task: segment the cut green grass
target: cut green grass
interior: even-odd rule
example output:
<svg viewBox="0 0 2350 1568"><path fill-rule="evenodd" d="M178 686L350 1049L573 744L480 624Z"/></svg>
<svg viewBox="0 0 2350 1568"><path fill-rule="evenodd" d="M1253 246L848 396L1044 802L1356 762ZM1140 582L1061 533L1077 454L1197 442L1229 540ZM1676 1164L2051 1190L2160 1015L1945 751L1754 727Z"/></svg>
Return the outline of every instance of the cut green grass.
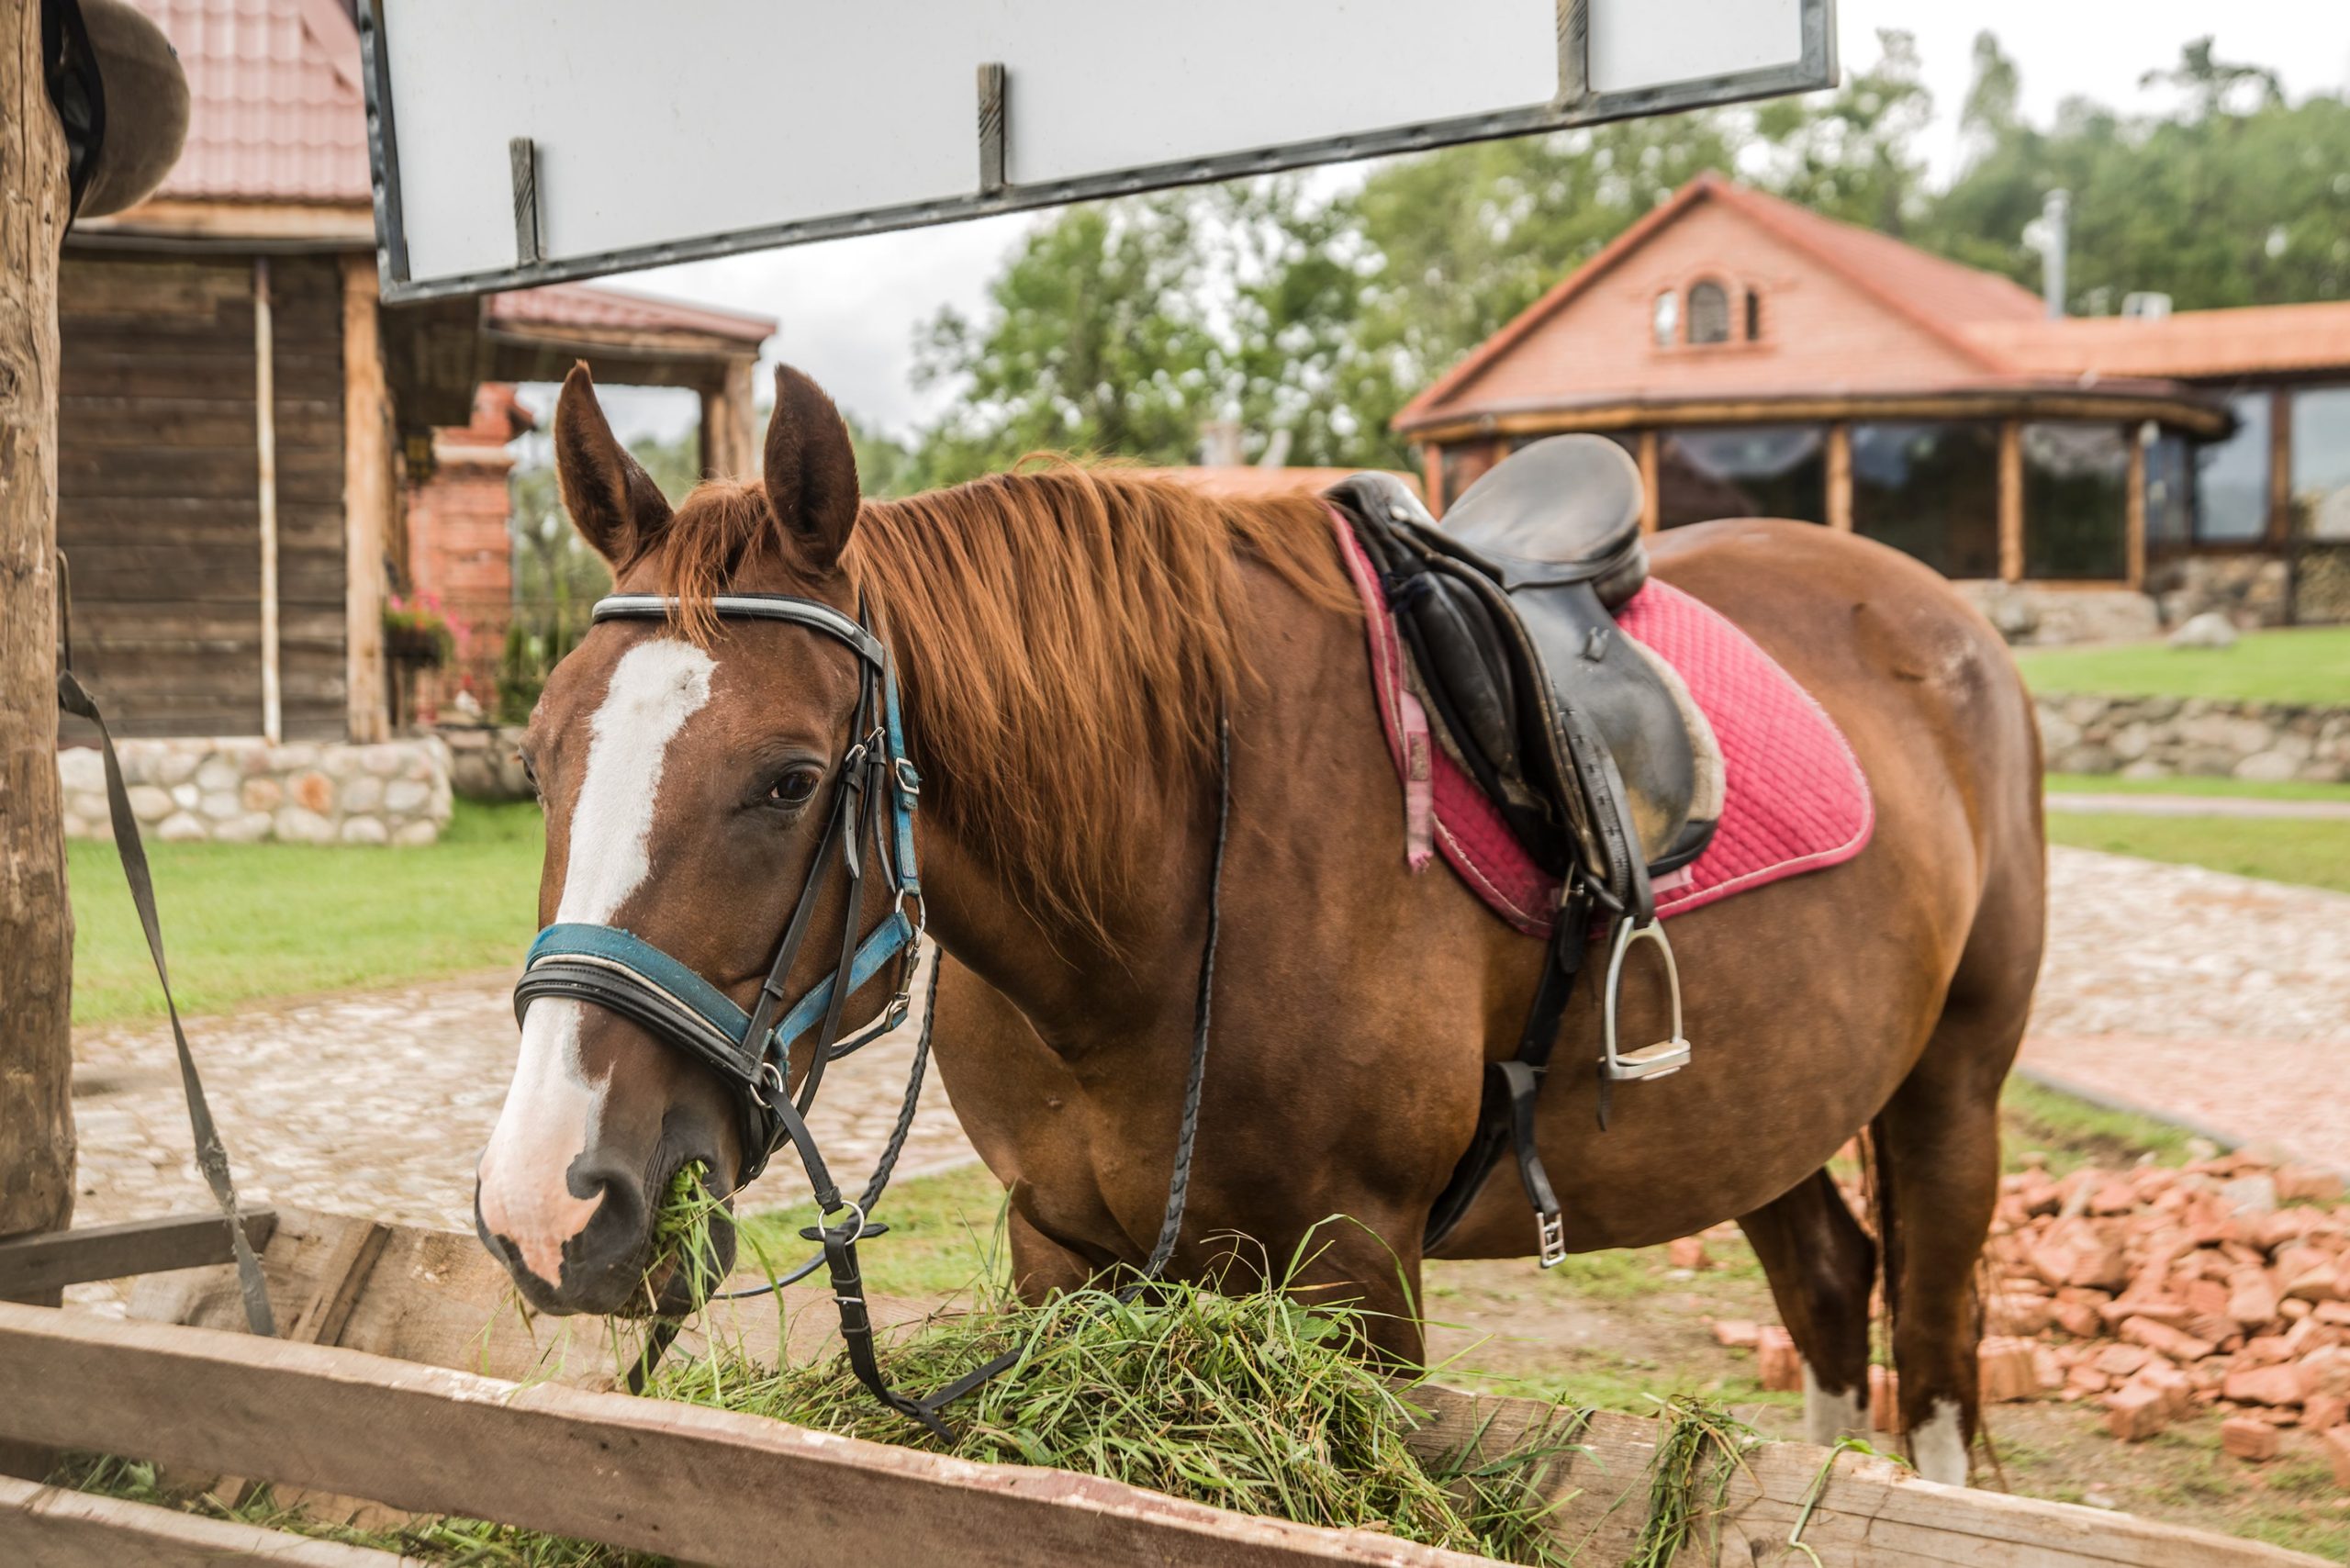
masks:
<svg viewBox="0 0 2350 1568"><path fill-rule="evenodd" d="M2297 780L2250 780L2229 778L2183 777L2129 778L2115 775L2051 773L2045 777L2044 787L2049 795L2107 794L2204 798L2331 801L2350 803L2350 784Z"/></svg>
<svg viewBox="0 0 2350 1568"><path fill-rule="evenodd" d="M2350 822L2278 818L2164 817L2113 813L2053 812L2046 821L2052 843L2171 863L2199 865L2232 874L2350 892Z"/></svg>
<svg viewBox="0 0 2350 1568"><path fill-rule="evenodd" d="M1564 1555L1545 1537L1539 1484L1549 1460L1571 1446L1582 1419L1565 1411L1510 1453L1427 1462L1407 1443L1417 1420L1404 1391L1359 1351L1371 1323L1354 1307L1304 1303L1277 1286L1226 1297L1201 1285L1169 1285L1126 1302L1105 1291L1084 1290L1029 1306L997 1298L968 1313L936 1317L891 1336L882 1354L889 1377L909 1390L933 1389L1008 1351L1020 1360L946 1412L953 1436L946 1441L878 1403L840 1360L773 1371L717 1355L665 1368L652 1386L659 1396L771 1417L798 1425L1000 1463L1043 1465L1085 1473L1248 1514L1340 1528L1371 1528L1404 1539L1521 1562L1563 1562Z"/></svg>
<svg viewBox="0 0 2350 1568"><path fill-rule="evenodd" d="M534 931L544 828L534 804L487 805L460 801L442 839L432 846L397 847L146 843L175 994L185 1014L218 1012L255 999L421 980L518 963ZM161 1017L162 1002L115 848L109 842L76 841L67 847L75 929L73 1018L79 1025Z"/></svg>
<svg viewBox="0 0 2350 1568"><path fill-rule="evenodd" d="M2160 642L2099 646L2018 649L2015 654L2028 683L2035 692L2138 696L2176 696L2330 706L2350 705L2350 627L2302 627L2245 633L2233 647L2223 649L2174 649Z"/></svg>

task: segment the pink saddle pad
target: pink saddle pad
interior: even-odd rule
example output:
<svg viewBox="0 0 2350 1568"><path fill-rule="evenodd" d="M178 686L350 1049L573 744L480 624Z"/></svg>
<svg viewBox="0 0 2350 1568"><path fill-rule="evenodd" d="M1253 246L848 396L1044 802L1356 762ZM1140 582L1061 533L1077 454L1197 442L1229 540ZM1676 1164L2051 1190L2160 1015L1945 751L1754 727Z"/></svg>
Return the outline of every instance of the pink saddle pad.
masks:
<svg viewBox="0 0 2350 1568"><path fill-rule="evenodd" d="M1615 612L1618 626L1675 667L1711 724L1724 755L1725 807L1710 844L1695 862L1656 882L1658 912L1668 917L1790 876L1841 864L1863 849L1874 826L1873 802L1865 777L1845 739L1827 713L1751 638L1710 607L1665 583L1652 580ZM1528 857L1470 775L1430 738L1427 718L1403 678L1406 653L1388 610L1380 579L1347 521L1332 513L1346 565L1362 602L1377 702L1388 745L1406 794L1406 855L1416 870L1436 852L1504 919L1529 935L1550 933L1560 888Z"/></svg>

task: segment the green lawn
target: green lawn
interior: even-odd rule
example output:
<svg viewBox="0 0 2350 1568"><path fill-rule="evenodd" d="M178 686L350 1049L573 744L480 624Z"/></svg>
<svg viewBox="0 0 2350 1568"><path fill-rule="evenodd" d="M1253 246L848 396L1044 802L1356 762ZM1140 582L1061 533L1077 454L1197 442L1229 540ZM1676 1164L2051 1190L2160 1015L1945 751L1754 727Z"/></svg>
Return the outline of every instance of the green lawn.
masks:
<svg viewBox="0 0 2350 1568"><path fill-rule="evenodd" d="M2029 685L2038 692L2233 699L2320 705L2350 705L2350 626L2297 628L2245 633L2234 647L2221 650L2174 649L2159 642L2119 645L2018 649L2015 654Z"/></svg>
<svg viewBox="0 0 2350 1568"><path fill-rule="evenodd" d="M2249 780L2228 778L2186 777L2129 778L2115 775L2052 773L2045 777L2044 787L2051 795L2092 793L2350 802L2350 784L2294 780Z"/></svg>
<svg viewBox="0 0 2350 1568"><path fill-rule="evenodd" d="M2173 863L2194 864L2240 875L2350 892L2350 822L2285 819L2139 816L2118 813L2068 812L2057 810L2048 815L2048 836L2053 843Z"/></svg>
<svg viewBox="0 0 2350 1568"><path fill-rule="evenodd" d="M178 1002L185 1013L217 1012L253 999L421 980L516 963L533 934L543 836L539 810L532 803L491 806L458 801L451 824L435 846L409 848L147 843L165 946ZM69 844L69 871L76 932L73 1015L77 1025L161 1015L162 1001L116 851L109 841Z"/></svg>

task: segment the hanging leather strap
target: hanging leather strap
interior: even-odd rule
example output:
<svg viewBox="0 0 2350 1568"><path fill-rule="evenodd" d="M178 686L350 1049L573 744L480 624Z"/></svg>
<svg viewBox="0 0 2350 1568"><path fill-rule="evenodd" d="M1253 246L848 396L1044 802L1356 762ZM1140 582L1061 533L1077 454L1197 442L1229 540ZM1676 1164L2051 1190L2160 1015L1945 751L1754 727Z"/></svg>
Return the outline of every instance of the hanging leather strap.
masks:
<svg viewBox="0 0 2350 1568"><path fill-rule="evenodd" d="M247 1321L253 1334L274 1337L276 1330L259 1261L247 1238L227 1154L211 1114L170 985L150 868L114 742L98 706L72 669L69 571L62 553L59 557L61 655L57 684L61 710L92 722L99 735L112 830L127 881L164 1000L176 1050L198 1167L226 1221Z"/></svg>

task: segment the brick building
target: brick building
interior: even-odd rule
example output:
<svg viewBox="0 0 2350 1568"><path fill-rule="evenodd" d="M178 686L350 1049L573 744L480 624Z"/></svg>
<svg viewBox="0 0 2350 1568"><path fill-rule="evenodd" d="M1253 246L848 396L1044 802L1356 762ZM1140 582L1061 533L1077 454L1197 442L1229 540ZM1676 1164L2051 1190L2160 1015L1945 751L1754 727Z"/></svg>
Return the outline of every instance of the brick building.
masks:
<svg viewBox="0 0 2350 1568"><path fill-rule="evenodd" d="M1966 584L2012 634L2046 639L2152 632L2160 619L2221 605L2247 622L2350 618L2350 302L2095 319L2048 319L2040 298L2013 284L1707 174L1678 191L1412 400L1394 424L1423 445L1427 492L1440 507L1514 447L1560 431L1598 431L1622 442L1642 466L1651 529L1730 515L1778 515L1853 531L1906 550Z"/></svg>

